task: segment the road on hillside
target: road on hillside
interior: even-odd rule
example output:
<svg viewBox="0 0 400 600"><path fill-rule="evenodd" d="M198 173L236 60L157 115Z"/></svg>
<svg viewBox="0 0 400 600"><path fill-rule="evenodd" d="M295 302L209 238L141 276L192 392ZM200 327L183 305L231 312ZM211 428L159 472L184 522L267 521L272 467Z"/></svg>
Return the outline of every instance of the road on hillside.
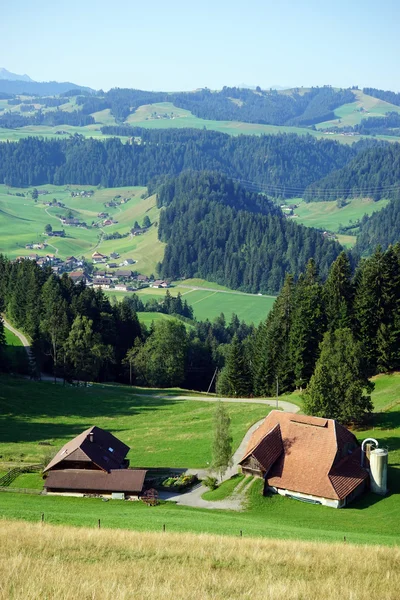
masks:
<svg viewBox="0 0 400 600"><path fill-rule="evenodd" d="M9 324L3 315L3 321L6 328L10 331L17 337L18 337L22 344L28 356L28 360L32 360L32 352L30 346L30 344L26 337L20 332L13 327L10 323Z"/></svg>

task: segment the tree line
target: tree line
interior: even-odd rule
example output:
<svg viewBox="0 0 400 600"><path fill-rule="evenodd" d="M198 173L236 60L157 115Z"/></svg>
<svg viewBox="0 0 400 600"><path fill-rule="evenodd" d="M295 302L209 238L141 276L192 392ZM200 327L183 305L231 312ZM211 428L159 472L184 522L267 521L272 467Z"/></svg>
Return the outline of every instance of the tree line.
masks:
<svg viewBox="0 0 400 600"><path fill-rule="evenodd" d="M14 112L7 112L0 116L0 127L12 129L30 126L38 126L42 125L49 126L67 125L81 127L95 123L93 116L84 114L80 111L69 111L55 110L44 113L39 110L33 115L27 116Z"/></svg>
<svg viewBox="0 0 400 600"><path fill-rule="evenodd" d="M187 169L218 171L277 197L295 197L303 194L310 185L346 165L359 153L364 153L369 145L361 141L351 146L342 145L332 140L318 140L310 136L298 136L290 134L233 137L213 131L189 130L149 130L132 128L133 135L141 138L137 141L124 143L115 138L105 140L85 139L78 135L68 139L45 140L38 138L26 138L16 142L8 142L0 145L0 180L11 186L28 186L52 183L57 185L72 184L101 185L105 187L114 187L132 185L148 185L163 176L172 177Z"/></svg>
<svg viewBox="0 0 400 600"><path fill-rule="evenodd" d="M221 372L217 388L221 394L267 396L275 395L278 384L280 392L288 392L298 388L305 389L305 408L309 414L335 418L345 422L362 419L372 408L369 395L372 387L367 378L379 373L400 369L400 243L383 252L379 247L370 258L362 260L353 274L348 254L342 252L331 267L325 283L320 278L314 260L310 260L305 271L297 280L292 275L287 276L283 288L266 320L244 342L234 339L228 351L225 366Z"/></svg>
<svg viewBox="0 0 400 600"><path fill-rule="evenodd" d="M182 386L202 390L207 389L217 368L223 367L224 349L236 334L242 341L254 329L233 316L229 324L222 315L212 323L195 321L191 310L180 296L174 297L168 293L157 308L158 312L183 315L185 322L176 319L160 320L148 329L139 322L136 312L144 308L138 296L127 297L121 302L111 302L103 292L80 284L75 285L66 274L60 277L52 273L50 268L41 269L32 261L11 262L0 254L0 312L5 313L15 326L23 331L31 338L35 364L31 366L31 377L39 377L42 370L67 381L115 381L136 383L149 386ZM4 327L0 318L0 369L6 371L15 366L9 364L5 350Z"/></svg>

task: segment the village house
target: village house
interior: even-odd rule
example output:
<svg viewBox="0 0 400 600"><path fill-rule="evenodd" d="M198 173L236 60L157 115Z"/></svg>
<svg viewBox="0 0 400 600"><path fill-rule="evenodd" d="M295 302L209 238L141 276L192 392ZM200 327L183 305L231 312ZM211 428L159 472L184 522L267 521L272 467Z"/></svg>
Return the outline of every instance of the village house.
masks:
<svg viewBox="0 0 400 600"><path fill-rule="evenodd" d="M70 495L74 496L95 495L121 499L137 499L142 492L146 475L146 470L129 468L129 462L126 457L130 448L110 433L98 427L94 426L86 430L62 447L46 467L43 472L46 478L44 482L44 489L47 494Z"/></svg>
<svg viewBox="0 0 400 600"><path fill-rule="evenodd" d="M106 267L110 269L115 268L117 268L117 263L113 262L111 262L106 264Z"/></svg>
<svg viewBox="0 0 400 600"><path fill-rule="evenodd" d="M92 255L92 260L94 264L103 263L105 263L108 258L108 256L102 254L97 252L94 252Z"/></svg>
<svg viewBox="0 0 400 600"><path fill-rule="evenodd" d="M140 274L136 278L138 282L143 283L148 283L149 279L147 276Z"/></svg>
<svg viewBox="0 0 400 600"><path fill-rule="evenodd" d="M129 258L128 258L123 261L123 265L126 266L134 264L136 262L133 259Z"/></svg>
<svg viewBox="0 0 400 600"><path fill-rule="evenodd" d="M119 278L121 278L128 279L132 277L132 271L130 270L124 270L118 269L120 270L115 271L115 276Z"/></svg>
<svg viewBox="0 0 400 600"><path fill-rule="evenodd" d="M272 492L306 502L338 508L345 506L364 491L368 478L368 473L361 465L361 449L355 436L335 420L301 415L273 410L253 433L240 464L243 473L264 478L264 493Z"/></svg>
<svg viewBox="0 0 400 600"><path fill-rule="evenodd" d="M142 235L143 234L146 232L147 232L147 228L132 228L131 230L131 234L134 236Z"/></svg>
<svg viewBox="0 0 400 600"><path fill-rule="evenodd" d="M72 281L76 284L80 283L81 282L86 282L87 279L85 273L81 271L72 271L74 272L70 272L68 275Z"/></svg>
<svg viewBox="0 0 400 600"><path fill-rule="evenodd" d="M48 236L53 237L65 237L65 232L64 230L58 231L53 230L52 232L48 233Z"/></svg>
<svg viewBox="0 0 400 600"><path fill-rule="evenodd" d="M169 286L169 285L166 281L162 280L155 280L154 282L150 283L150 287L155 288L168 288Z"/></svg>
<svg viewBox="0 0 400 600"><path fill-rule="evenodd" d="M110 255L110 258L114 260L119 258L120 255L118 253L114 252L113 251Z"/></svg>
<svg viewBox="0 0 400 600"><path fill-rule="evenodd" d="M94 288L98 288L109 289L109 288L111 284L111 279L109 278L104 278L96 277L93 281L93 286Z"/></svg>

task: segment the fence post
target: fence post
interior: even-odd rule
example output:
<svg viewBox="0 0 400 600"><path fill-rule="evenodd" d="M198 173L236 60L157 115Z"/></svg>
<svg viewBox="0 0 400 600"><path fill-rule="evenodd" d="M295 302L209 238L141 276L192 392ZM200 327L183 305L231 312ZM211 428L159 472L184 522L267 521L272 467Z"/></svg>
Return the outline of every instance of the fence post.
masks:
<svg viewBox="0 0 400 600"><path fill-rule="evenodd" d="M242 537L242 530L240 530L240 537Z"/></svg>
<svg viewBox="0 0 400 600"><path fill-rule="evenodd" d="M98 527L100 530L101 527L101 523L99 518L98 520Z"/></svg>
<svg viewBox="0 0 400 600"><path fill-rule="evenodd" d="M44 513L41 513L41 521L43 524L44 520Z"/></svg>
<svg viewBox="0 0 400 600"><path fill-rule="evenodd" d="M163 524L163 532L165 532L166 528L165 524Z"/></svg>

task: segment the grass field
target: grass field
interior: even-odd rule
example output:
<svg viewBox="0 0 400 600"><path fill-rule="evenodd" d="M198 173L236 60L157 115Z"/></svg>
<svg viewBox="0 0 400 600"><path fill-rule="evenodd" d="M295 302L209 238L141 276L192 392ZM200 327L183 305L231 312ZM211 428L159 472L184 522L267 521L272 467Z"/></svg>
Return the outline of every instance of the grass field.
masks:
<svg viewBox="0 0 400 600"><path fill-rule="evenodd" d="M157 103L149 105L143 105L127 118L127 122L133 126L154 129L189 128L214 130L234 136L243 134L250 135L257 135L287 133L294 133L300 135L305 135L309 134L320 139L333 139L345 144L352 144L356 138L338 134L326 134L318 130L336 125L341 126L358 123L363 117L372 115L379 116L391 110L400 111L399 108L377 99L367 96L360 91L356 91L358 101L342 106L335 110L336 120L318 124L316 130L304 127L278 126L231 121L206 120L195 116L189 111L175 106L169 102ZM8 129L0 128L0 141L16 141L25 137L35 135L47 138L64 138L55 132L61 129L72 135L78 133L86 137L104 139L111 136L101 134L101 127L105 125L115 125L115 120L108 109L93 113L96 123L83 127L77 127L66 125L53 127L43 126L31 126L15 129ZM78 108L72 98L70 103L61 106L60 110L72 111ZM385 139L398 142L400 138L385 136L376 136L377 139ZM20 106L11 107L11 112L20 112ZM366 109L364 113L359 112L360 107ZM357 140L367 136L357 136ZM337 123L339 118L343 123Z"/></svg>
<svg viewBox="0 0 400 600"><path fill-rule="evenodd" d="M320 123L316 125L316 129L324 129L328 127L336 126L340 128L347 126L353 126L360 123L364 119L371 117L383 117L388 112L396 112L400 113L400 107L394 105L374 97L365 94L360 90L354 90L357 100L352 103L343 105L334 110L336 118L333 120Z"/></svg>
<svg viewBox="0 0 400 600"><path fill-rule="evenodd" d="M179 292L193 309L195 318L199 320L213 320L223 313L227 322L229 322L233 313L246 322L257 324L266 319L268 314L272 307L275 300L273 296L262 296L237 292L210 282L196 279L179 282L175 282L169 291L172 296L176 296ZM140 289L136 292L145 304L149 299L158 299L166 295L166 290L148 287ZM106 290L106 294L119 300L130 294L111 290ZM191 287L192 280L196 282L195 286ZM202 281L202 286L197 284ZM196 289L203 286L204 289Z"/></svg>
<svg viewBox="0 0 400 600"><path fill-rule="evenodd" d="M0 530L1 556L0 567L1 597L5 599L18 598L61 598L65 600L141 600L146 597L158 600L240 600L249 598L256 600L337 600L339 592L342 600L363 600L370 597L397 600L400 581L398 566L400 555L399 548L366 547L363 551L366 560L360 560L358 548L350 544L323 545L314 543L292 542L210 536L178 535L167 533L142 533L61 527L4 521Z"/></svg>
<svg viewBox="0 0 400 600"><path fill-rule="evenodd" d="M400 385L400 374L379 376L373 398L378 410L390 402L392 408L377 415L371 430L355 432L360 440L372 436L389 449L389 466L388 481L390 494L383 498L368 493L346 509L336 510L321 506L313 506L276 496L265 498L261 495L262 480L255 480L250 488L248 508L244 512L214 511L177 506L167 503L150 509L141 503L102 502L97 499L84 499L37 496L7 493L0 494L0 517L36 521L44 511L48 523L95 527L99 517L104 527L159 531L165 523L168 531L179 532L186 531L236 535L242 529L245 536L265 536L275 538L341 541L345 535L348 542L395 545L400 540ZM51 441L51 450L56 450L68 439L94 423L113 432L131 447L130 458L133 466L205 467L210 458L212 418L216 405L193 401L179 401L168 395L163 399L149 389L145 396L138 396L137 391L114 386L84 388L65 388L47 383L35 383L3 377L1 381L0 404L0 453L4 462L14 456L14 461L37 462L50 447L39 446L39 442ZM227 404L230 413L235 448L251 423L265 415L269 407L258 405ZM221 488L218 494L228 495L233 491ZM24 484L37 487L33 477ZM18 477L14 486L23 487Z"/></svg>
<svg viewBox="0 0 400 600"><path fill-rule="evenodd" d="M20 339L13 333L8 329L4 327L5 338L7 346L22 346L22 343Z"/></svg>
<svg viewBox="0 0 400 600"><path fill-rule="evenodd" d="M293 211L297 216L292 218L297 222L301 223L307 226L314 227L334 232L337 232L341 225L345 226L355 222L363 217L364 214L370 215L375 212L380 210L388 204L389 200L383 199L379 201L375 202L371 199L365 198L356 198L349 200L347 205L342 208L338 207L336 201L320 202L312 202L306 203L300 198L287 201L287 205L295 203L299 206ZM346 245L350 245L355 236L345 236L351 239L345 240Z"/></svg>
<svg viewBox="0 0 400 600"><path fill-rule="evenodd" d="M35 383L3 377L1 381L0 401L0 462L19 461L34 463L40 462L51 451L55 452L69 439L94 424L110 430L131 447L129 457L132 466L161 467L205 467L211 459L212 426L215 404L211 403L178 400L172 397L164 399L150 395L141 395L127 387L97 385L90 388L65 387L46 382ZM249 426L269 413L269 408L262 405L249 405L233 404L228 407L231 416L234 447L238 446ZM38 442L49 442L52 446L42 446Z"/></svg>
<svg viewBox="0 0 400 600"><path fill-rule="evenodd" d="M96 189L93 198L71 198L71 191L94 189L89 186L59 186L47 185L38 187L39 191L48 191L47 195L40 195L36 204L31 198L29 189L10 189L0 184L0 252L5 253L11 258L21 255L27 255L33 251L24 248L26 244L46 241L50 245L44 250L35 251L41 256L51 252L62 258L70 255L90 257L95 249L107 255L117 251L121 256L121 260L132 258L137 261L137 269L144 274L149 275L154 272L156 263L163 258L164 244L157 239L157 229L154 224L145 235L134 237L129 236L118 240L101 240L101 233L111 234L117 232L123 234L130 231L136 219L140 225L147 214L152 223L157 222L159 213L154 196L143 199L141 197L147 190L143 187L131 187ZM65 227L66 238L56 238L43 235L45 225L49 223L55 230L64 228L57 215L67 216L69 210L77 218L87 223L89 228ZM90 227L91 223L100 221L97 215L101 212L106 212L118 223L102 228ZM132 199L126 203L112 208L103 206L117 195ZM65 204L65 208L47 207L43 204L54 198ZM18 197L14 193L24 193L25 197Z"/></svg>

